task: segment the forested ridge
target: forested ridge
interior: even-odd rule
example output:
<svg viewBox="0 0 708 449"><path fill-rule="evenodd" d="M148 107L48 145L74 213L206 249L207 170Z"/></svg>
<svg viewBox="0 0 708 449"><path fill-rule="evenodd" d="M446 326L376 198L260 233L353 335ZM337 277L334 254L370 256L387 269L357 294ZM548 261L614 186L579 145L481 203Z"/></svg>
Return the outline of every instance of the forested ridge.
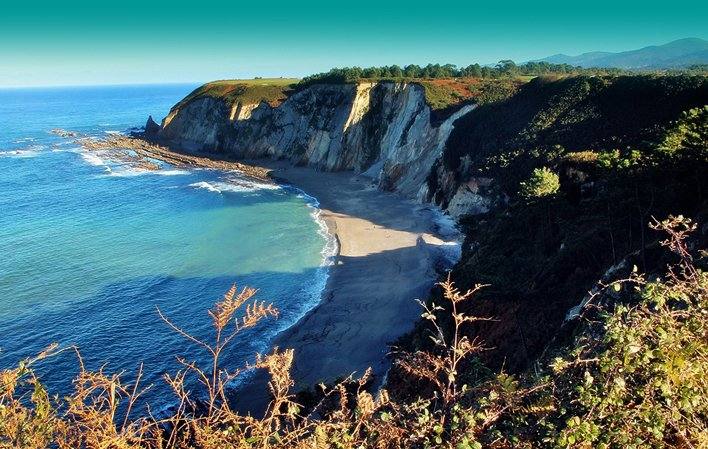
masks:
<svg viewBox="0 0 708 449"><path fill-rule="evenodd" d="M308 85L318 83L336 83L355 82L362 79L378 80L383 79L433 79L456 78L496 78L522 76L537 76L555 74L559 75L578 74L614 74L627 73L623 70L608 68L589 69L567 64L555 64L541 61L535 62L528 62L517 65L513 60L503 60L494 66L482 65L475 63L462 68L452 64L435 64L431 63L424 66L412 64L401 67L397 65L364 68L354 67L334 68L327 72L307 76L300 81L300 85Z"/></svg>

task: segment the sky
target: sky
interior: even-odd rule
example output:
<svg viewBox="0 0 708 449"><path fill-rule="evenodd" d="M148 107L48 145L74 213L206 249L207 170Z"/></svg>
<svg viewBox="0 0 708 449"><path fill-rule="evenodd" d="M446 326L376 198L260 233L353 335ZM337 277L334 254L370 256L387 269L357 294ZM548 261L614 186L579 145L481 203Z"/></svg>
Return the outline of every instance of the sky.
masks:
<svg viewBox="0 0 708 449"><path fill-rule="evenodd" d="M625 51L691 36L708 39L708 1L649 1L595 0L591 2L488 0L481 2L331 0L327 2L233 1L194 0L189 3L123 0L61 1L4 0L0 8L0 87L197 82L218 79L264 77L300 77L335 67L448 63L464 66L472 63L489 64L506 58L521 62L560 53L575 55L589 51Z"/></svg>

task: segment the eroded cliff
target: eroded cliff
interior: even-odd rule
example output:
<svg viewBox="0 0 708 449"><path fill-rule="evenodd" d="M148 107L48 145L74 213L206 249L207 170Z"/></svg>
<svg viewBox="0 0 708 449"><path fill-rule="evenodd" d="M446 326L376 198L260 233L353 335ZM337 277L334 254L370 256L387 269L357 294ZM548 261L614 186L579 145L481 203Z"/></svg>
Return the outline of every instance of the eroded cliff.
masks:
<svg viewBox="0 0 708 449"><path fill-rule="evenodd" d="M160 136L187 150L226 153L239 158L263 158L288 159L295 164L312 166L325 171L355 170L373 179L381 189L397 192L422 202L428 201L428 178L431 168L440 157L456 120L472 110L474 105L465 105L437 126L431 123L431 109L426 102L424 90L419 84L381 82L332 85L314 85L294 93L276 107L265 101L250 103L237 102L230 104L222 98L203 96L178 104L163 121Z"/></svg>
<svg viewBox="0 0 708 449"><path fill-rule="evenodd" d="M481 337L495 350L484 353L485 361L518 371L537 357L563 326L566 315L608 269L629 256L640 255L637 264L643 271L652 271L658 263L649 254L658 241L646 228L651 218L681 213L695 217L706 215L706 146L704 137L708 99L708 79L703 76L585 76L533 79L506 98L462 106L444 121L432 120L424 88L415 83L316 84L290 94L281 102L230 102L207 96L180 103L165 120L160 135L192 150L223 152L243 158L273 157L326 170L354 170L373 178L379 188L438 205L461 221L466 237L462 255L451 276L463 290L478 283L491 284L470 307L471 314L497 318L472 325L469 333ZM534 172L543 168L559 178L553 194L539 198L524 198L519 187L533 179Z"/></svg>

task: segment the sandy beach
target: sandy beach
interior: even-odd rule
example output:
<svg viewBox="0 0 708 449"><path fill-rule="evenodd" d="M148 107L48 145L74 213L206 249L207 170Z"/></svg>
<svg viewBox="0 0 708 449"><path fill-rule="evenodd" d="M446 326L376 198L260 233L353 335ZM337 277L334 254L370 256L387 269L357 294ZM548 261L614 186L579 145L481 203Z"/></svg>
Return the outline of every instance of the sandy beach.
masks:
<svg viewBox="0 0 708 449"><path fill-rule="evenodd" d="M295 359L292 373L296 391L324 382L328 383L352 374L358 376L371 366L377 383L381 381L389 365L386 356L396 339L412 329L422 310L416 299L424 299L438 278L440 265L445 251L444 238L436 230L436 210L375 189L370 180L349 172L321 172L305 167L293 167L289 163L258 160L247 163L271 169L271 175L280 181L290 184L317 198L329 231L337 237L339 248L320 303L295 324L277 336L272 346L295 349ZM254 381L238 390L242 409L258 410L267 399L264 375L256 375Z"/></svg>
<svg viewBox="0 0 708 449"><path fill-rule="evenodd" d="M280 183L289 184L316 198L320 202L321 215L339 245L320 303L297 322L275 338L271 346L295 349L295 358L292 374L295 384L293 392L322 383L330 383L350 375L360 376L371 366L375 383L380 383L389 366L387 355L395 340L412 329L421 312L417 299L425 299L439 276L439 271L452 248L445 244L455 237L449 230L439 227L439 212L432 208L377 189L368 178L349 172L324 172L306 167L295 167L285 161L258 160L252 161L227 161L201 155L176 153L164 147L132 138L112 137L105 140L81 141L88 150L111 148L132 148L143 160L159 159L177 166L204 166L218 169L237 170L262 178L271 178ZM263 373L257 373L252 380L239 388L237 404L240 408L256 413L268 403L267 377Z"/></svg>
<svg viewBox="0 0 708 449"><path fill-rule="evenodd" d="M349 172L318 172L311 168L293 167L286 163L257 161L257 165L273 169L272 175L301 189L319 200L323 218L339 243L339 252L331 269L322 301L295 325L277 337L274 345L296 349L294 376L298 386L302 387L354 373L362 374L367 367L372 367L375 374L382 374L385 368L384 356L388 351L387 345L412 328L421 311L416 299L424 299L439 275L436 270L443 240L435 234L434 210L377 190L368 179Z"/></svg>

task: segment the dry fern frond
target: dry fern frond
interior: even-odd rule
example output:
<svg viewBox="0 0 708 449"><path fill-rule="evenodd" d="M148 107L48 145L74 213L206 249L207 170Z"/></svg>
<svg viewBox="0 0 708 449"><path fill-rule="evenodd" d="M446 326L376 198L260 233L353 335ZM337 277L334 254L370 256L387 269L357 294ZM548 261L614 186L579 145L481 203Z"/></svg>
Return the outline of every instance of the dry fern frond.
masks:
<svg viewBox="0 0 708 449"><path fill-rule="evenodd" d="M267 303L255 301L255 302L247 306L245 315L242 318L240 329L246 329L254 326L263 318L270 316L278 318L279 312L272 304L265 305Z"/></svg>
<svg viewBox="0 0 708 449"><path fill-rule="evenodd" d="M256 289L248 287L245 287L237 294L238 289L234 283L224 296L222 300L216 303L212 309L208 311L208 312L212 319L214 328L218 330L223 330L231 320L235 313L240 307L257 293Z"/></svg>

